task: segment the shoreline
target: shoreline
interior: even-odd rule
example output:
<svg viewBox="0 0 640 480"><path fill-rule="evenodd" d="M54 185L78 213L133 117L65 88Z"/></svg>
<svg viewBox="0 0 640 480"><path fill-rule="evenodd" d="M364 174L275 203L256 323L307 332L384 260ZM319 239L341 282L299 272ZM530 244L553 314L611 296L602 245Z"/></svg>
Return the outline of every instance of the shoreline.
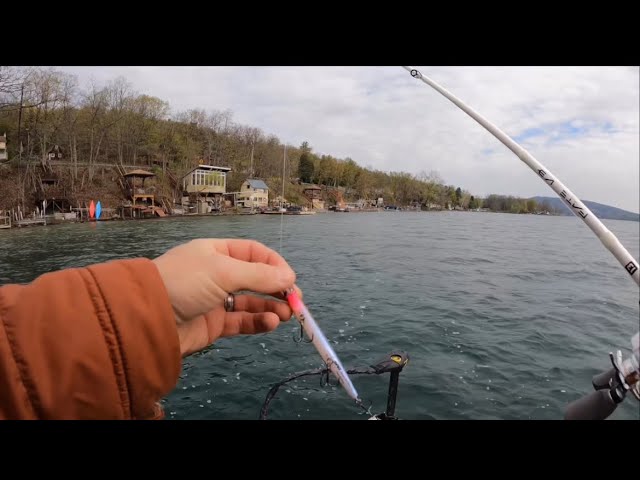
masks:
<svg viewBox="0 0 640 480"><path fill-rule="evenodd" d="M167 215L163 217L152 216L141 218L114 218L73 220L55 219L51 214L45 217L31 218L26 218L18 222L14 222L9 226L4 226L0 230L11 230L36 227L47 227L72 224L115 222L132 222L157 220L163 220L198 217L202 218L211 217L234 216L267 216L267 214L259 213L230 212L200 213L194 213L171 215ZM317 210L311 214L281 213L279 212L268 215L277 217L282 215L295 216L313 216L316 214L326 215L333 214L363 214L370 213L399 214L408 213L417 214L421 213L426 214L459 213L488 213L518 215L528 215L556 217L569 217L565 215L530 213L520 213L466 210L419 210L415 209L397 210L380 208L380 209L369 209L342 211Z"/></svg>

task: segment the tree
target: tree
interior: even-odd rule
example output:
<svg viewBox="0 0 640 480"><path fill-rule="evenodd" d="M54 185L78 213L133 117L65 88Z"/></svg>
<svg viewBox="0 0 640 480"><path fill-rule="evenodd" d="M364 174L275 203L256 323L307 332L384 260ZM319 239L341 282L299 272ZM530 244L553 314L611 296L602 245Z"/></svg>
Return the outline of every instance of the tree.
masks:
<svg viewBox="0 0 640 480"><path fill-rule="evenodd" d="M298 175L303 182L310 183L314 176L314 164L310 157L309 152L308 154L305 150L300 157L298 169Z"/></svg>
<svg viewBox="0 0 640 480"><path fill-rule="evenodd" d="M264 133L254 127L234 123L232 111L193 109L169 116L170 106L161 99L135 92L126 79L120 78L98 85L78 86L76 78L51 69L0 67L0 134L7 131L10 154L17 153L22 141L26 151L25 157L41 158L44 167L49 163L47 153L56 144L65 149L65 158L72 163L71 190L77 192L91 185L93 173L102 171L102 164L137 165L142 158L162 167L163 175L158 182L172 182L176 192L180 190L179 178L201 161L232 168L226 179L228 190L233 190L245 180L248 173L278 185L282 181L284 144L278 137ZM435 208L451 204L480 208L481 202L460 187L445 184L439 173L427 168L416 175L405 172L387 172L374 169L367 158L358 160L315 154L308 142L304 140L299 147L286 146L285 177L298 177L305 181L336 187L350 200L384 198L386 203L407 204L417 202ZM531 205L510 197L494 196L488 203L494 211L532 210ZM295 199L303 189L286 182L286 196ZM0 191L0 209L5 205Z"/></svg>

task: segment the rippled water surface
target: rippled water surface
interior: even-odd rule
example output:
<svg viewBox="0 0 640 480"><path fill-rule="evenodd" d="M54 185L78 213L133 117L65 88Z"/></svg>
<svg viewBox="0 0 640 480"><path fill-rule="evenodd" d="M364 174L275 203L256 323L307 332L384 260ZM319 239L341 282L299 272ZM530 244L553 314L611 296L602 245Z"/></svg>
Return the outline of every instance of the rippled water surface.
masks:
<svg viewBox="0 0 640 480"><path fill-rule="evenodd" d="M561 419L565 404L591 391L591 376L609 368L608 351L620 349L628 356L631 336L639 329L639 289L589 229L577 218L478 213L380 213L319 214L314 216L275 216L197 217L130 222L107 222L0 231L0 283L26 282L47 271L130 256L154 256L183 241L202 236L255 238L279 251L281 220L283 224L282 253L295 269L308 306L347 368L369 365L394 349L407 351L411 360L401 375L396 414L403 419ZM164 400L168 419L256 419L270 386L294 372L321 366L313 345L292 341L298 330L294 320L265 335L224 339L203 353L186 359L177 388ZM363 419L340 388L321 386L318 377L308 377L282 387L270 405L269 419ZM354 376L356 387L377 413L385 409L388 376ZM604 221L637 259L639 248L638 222ZM638 403L630 396L610 419L639 419Z"/></svg>

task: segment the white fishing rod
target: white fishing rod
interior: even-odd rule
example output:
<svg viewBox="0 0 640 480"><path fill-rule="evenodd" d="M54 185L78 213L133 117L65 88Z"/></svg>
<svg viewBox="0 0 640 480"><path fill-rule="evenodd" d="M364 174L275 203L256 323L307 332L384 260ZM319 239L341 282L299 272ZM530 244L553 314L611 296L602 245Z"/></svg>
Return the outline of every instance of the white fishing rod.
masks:
<svg viewBox="0 0 640 480"><path fill-rule="evenodd" d="M415 69L403 66L413 77L422 81L436 90L456 105L474 119L521 159L526 164L562 199L566 202L572 212L584 221L587 225L598 237L603 244L616 258L636 283L640 286L640 273L638 269L638 263L620 242L614 234L581 202L579 198L545 167L521 146L501 130L455 96L438 84Z"/></svg>
<svg viewBox="0 0 640 480"><path fill-rule="evenodd" d="M411 75L432 87L464 111L492 134L513 152L526 164L567 203L573 213L582 219L639 285L640 279L637 262L619 241L585 205L562 182L522 147L497 127L445 89L415 69L403 66ZM624 361L620 351L609 354L613 368L592 378L592 384L596 391L569 404L565 414L565 419L602 420L610 416L623 400L627 392L631 391L636 399L640 400L640 347L639 332L632 339L632 354Z"/></svg>

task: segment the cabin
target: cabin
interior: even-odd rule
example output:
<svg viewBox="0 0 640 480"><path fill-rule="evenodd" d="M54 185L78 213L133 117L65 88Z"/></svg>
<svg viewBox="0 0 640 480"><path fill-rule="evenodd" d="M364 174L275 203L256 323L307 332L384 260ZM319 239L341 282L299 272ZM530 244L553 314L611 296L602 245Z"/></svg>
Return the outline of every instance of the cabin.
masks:
<svg viewBox="0 0 640 480"><path fill-rule="evenodd" d="M231 168L225 167L221 167L202 163L187 172L182 178L183 194L183 205L190 204L195 206L197 213L207 213L217 210L221 210L223 206L223 198L226 193L226 182L228 173L231 172Z"/></svg>
<svg viewBox="0 0 640 480"><path fill-rule="evenodd" d="M182 178L183 190L185 194L221 195L226 192L226 177L232 168L224 167L220 167L211 165L201 164L187 172Z"/></svg>
<svg viewBox="0 0 640 480"><path fill-rule="evenodd" d="M62 149L58 146L60 145L54 145L49 151L48 153L48 157L50 161L62 160L63 158L63 154Z"/></svg>
<svg viewBox="0 0 640 480"><path fill-rule="evenodd" d="M6 162L8 159L6 133L2 135L0 135L0 162Z"/></svg>
<svg viewBox="0 0 640 480"><path fill-rule="evenodd" d="M268 196L269 188L263 180L253 179L247 179L242 185L237 196L237 206L247 208L267 208L268 204Z"/></svg>

